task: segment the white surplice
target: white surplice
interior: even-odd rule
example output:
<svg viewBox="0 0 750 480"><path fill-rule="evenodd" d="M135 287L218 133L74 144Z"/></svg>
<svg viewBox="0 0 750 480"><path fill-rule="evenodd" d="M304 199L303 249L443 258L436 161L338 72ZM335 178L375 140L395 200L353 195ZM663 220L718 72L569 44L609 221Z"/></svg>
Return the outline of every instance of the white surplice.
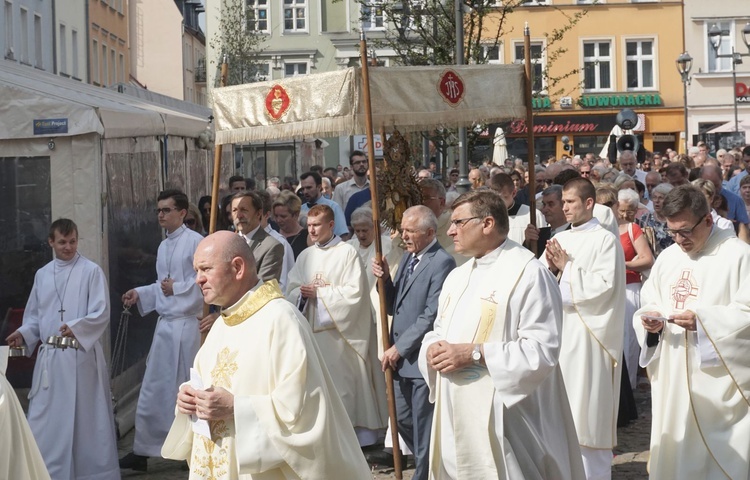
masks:
<svg viewBox="0 0 750 480"><path fill-rule="evenodd" d="M190 479L230 480L324 479L370 480L371 475L344 407L337 394L321 353L313 338L309 325L296 308L285 300L276 281L258 285L233 306L223 311L222 316L213 326L195 359L195 367L204 385L224 388L234 395L234 418L210 422L211 439L192 432L189 416L178 413L162 452L166 458L190 460Z"/></svg>
<svg viewBox="0 0 750 480"><path fill-rule="evenodd" d="M48 480L50 477L41 454L29 426L22 408L13 388L5 376L8 359L9 346L0 346L0 444L6 448L0 448L0 478L4 479L25 480Z"/></svg>
<svg viewBox="0 0 750 480"><path fill-rule="evenodd" d="M81 345L78 349L58 349L42 343L36 361L31 388L28 421L51 477L55 479L72 479L79 478L107 480L120 477L108 369L100 340L110 322L109 293L104 272L99 266L81 255L68 261L54 260L38 270L24 313L23 325L20 330L30 355L39 341L45 342L50 335L60 336L60 324L66 323ZM62 322L60 309L64 310Z"/></svg>
<svg viewBox="0 0 750 480"><path fill-rule="evenodd" d="M520 206L516 214L509 216L509 230L507 238L523 246L525 239L525 231L530 222L530 207L524 204ZM542 228L548 225L544 216L539 210L536 210L535 222L536 228Z"/></svg>
<svg viewBox="0 0 750 480"><path fill-rule="evenodd" d="M691 257L676 245L670 246L659 255L641 292L642 307L633 317L633 325L642 347L641 365L647 367L652 387L653 412L651 433L650 478L750 479L750 362L747 355L750 342L750 247L737 238L733 231L715 227L700 255ZM657 346L647 347L646 334L640 316L647 311L655 311L666 317L677 312L692 311L698 318L697 331L688 331L672 323L666 323Z"/></svg>
<svg viewBox="0 0 750 480"><path fill-rule="evenodd" d="M619 402L623 348L625 300L625 271L624 256L619 239L601 226L596 218L584 224L559 233L554 237L568 254L569 260L561 276L560 285L563 301L563 322L560 363L575 423L580 446L588 448L611 450L616 444L616 425Z"/></svg>
<svg viewBox="0 0 750 480"><path fill-rule="evenodd" d="M433 331L425 335L419 355L419 368L430 387L430 397L436 404L431 438L430 469L435 480L456 479L582 479L583 469L570 410L557 360L559 349L561 313L560 293L552 275L529 251L508 239L504 244L480 259L473 259L449 273L440 295L438 314ZM486 367L475 365L444 375L429 368L426 361L427 349L440 339L455 343L483 343ZM483 320L491 322L489 329L483 328Z"/></svg>
<svg viewBox="0 0 750 480"><path fill-rule="evenodd" d="M196 274L193 268L193 254L203 237L182 225L159 244L156 265L157 280L152 284L136 288L139 298L137 305L141 316L155 310L159 315L147 361L138 401L135 422L134 454L148 456L159 456L163 443L174 417L174 406L179 386L189 379L189 370L199 346L200 338L198 317L202 316L203 300L201 292L195 282ZM169 277L174 280L172 296L165 296L161 289L161 281Z"/></svg>
<svg viewBox="0 0 750 480"><path fill-rule="evenodd" d="M375 324L372 318L372 307L369 295L369 285L362 262L355 248L336 237L324 246L314 245L303 251L298 257L289 277L287 298L296 306L304 302L303 313L311 325L314 337L323 355L336 387L354 427L369 429L385 428L387 415L384 377L377 359ZM300 294L300 285L317 284L317 299L308 299L305 303Z"/></svg>

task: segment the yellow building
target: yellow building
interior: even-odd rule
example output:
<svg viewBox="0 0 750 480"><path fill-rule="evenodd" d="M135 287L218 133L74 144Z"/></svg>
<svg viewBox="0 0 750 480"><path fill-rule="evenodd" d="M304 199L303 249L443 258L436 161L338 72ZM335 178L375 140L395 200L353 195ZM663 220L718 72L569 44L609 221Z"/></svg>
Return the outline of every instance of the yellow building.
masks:
<svg viewBox="0 0 750 480"><path fill-rule="evenodd" d="M535 151L539 159L544 160L551 155L559 157L565 153L562 137L568 135L574 154L600 153L615 122L615 116L623 108L630 108L640 115L636 132L647 150L664 152L667 148L679 149L684 130L683 87L674 62L683 50L683 24L682 1L599 0L596 4L589 0L530 0L506 17L502 30L509 33L502 37L500 46L493 60L500 63L523 62L523 26L527 21L531 32L533 64L536 73L534 109ZM524 158L526 121L520 120L507 125L506 133L510 152ZM561 29L574 14L585 10L587 14L558 42L548 46L548 36L556 29ZM492 14L486 32L496 31L500 15ZM547 66L547 61L559 48L566 51ZM547 78L561 77L571 72L575 72L554 85ZM541 75L548 68L549 76Z"/></svg>
<svg viewBox="0 0 750 480"><path fill-rule="evenodd" d="M130 80L130 66L128 35L128 20L127 16L128 6L127 0L102 0L88 2L89 32L89 67L90 71L89 80L93 85L107 87L116 83L124 83Z"/></svg>

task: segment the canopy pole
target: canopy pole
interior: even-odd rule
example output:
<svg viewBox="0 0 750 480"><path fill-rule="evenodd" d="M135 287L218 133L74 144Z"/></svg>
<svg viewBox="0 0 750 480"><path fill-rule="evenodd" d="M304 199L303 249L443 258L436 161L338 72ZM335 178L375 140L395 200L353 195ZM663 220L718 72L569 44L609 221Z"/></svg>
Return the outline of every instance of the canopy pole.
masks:
<svg viewBox="0 0 750 480"><path fill-rule="evenodd" d="M524 27L524 48L525 82L526 120L527 131L529 182L530 224L536 227L536 192L534 139L533 124L533 111L532 107L533 89L533 83L531 57L531 50L530 29L527 21ZM538 250L536 240L529 245L531 251L536 255Z"/></svg>
<svg viewBox="0 0 750 480"><path fill-rule="evenodd" d="M214 162L210 218L208 234L213 234L216 230L216 225L220 206L219 193L221 166L222 149L223 145L219 144L214 146ZM228 72L228 59L227 54L224 54L221 66L220 83L222 87L226 85ZM209 314L209 305L204 303L203 310L203 319ZM208 332L203 332L201 335L201 346L205 342Z"/></svg>
<svg viewBox="0 0 750 480"><path fill-rule="evenodd" d="M364 29L360 27L360 55L362 68L363 96L365 111L365 122L367 141L370 189L372 202L373 222L375 229L375 261L381 263L383 258L380 230L380 218L375 161L374 136L372 121L372 109L371 105L367 47ZM396 406L393 385L393 369L389 366L385 371L386 390L388 409L393 445L393 455L395 475L397 480L402 480L402 470L398 431L396 419ZM385 290L385 279L380 276L377 280L377 287L379 294L380 326L382 335L383 351L387 351L391 347L389 334ZM385 140L384 136L381 141Z"/></svg>

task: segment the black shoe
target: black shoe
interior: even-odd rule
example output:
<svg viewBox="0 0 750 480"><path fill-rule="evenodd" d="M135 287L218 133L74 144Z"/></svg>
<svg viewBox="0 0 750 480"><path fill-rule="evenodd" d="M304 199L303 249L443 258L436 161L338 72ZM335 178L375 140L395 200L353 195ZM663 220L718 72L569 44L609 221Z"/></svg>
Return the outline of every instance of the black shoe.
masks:
<svg viewBox="0 0 750 480"><path fill-rule="evenodd" d="M120 469L130 469L143 472L147 471L147 463L148 457L146 456L137 455L132 452L119 460L119 465Z"/></svg>

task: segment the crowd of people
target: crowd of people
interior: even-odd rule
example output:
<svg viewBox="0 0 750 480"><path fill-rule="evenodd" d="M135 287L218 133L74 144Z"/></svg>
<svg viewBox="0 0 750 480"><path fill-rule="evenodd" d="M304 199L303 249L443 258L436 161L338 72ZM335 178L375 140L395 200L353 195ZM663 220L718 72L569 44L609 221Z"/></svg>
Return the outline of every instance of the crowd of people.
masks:
<svg viewBox="0 0 750 480"><path fill-rule="evenodd" d="M101 342L109 315L107 288L101 269L77 252L77 226L65 218L51 224L49 242L57 258L38 272L21 328L6 339L11 348L42 346L35 370L28 420L51 478L119 478L119 467L147 471L149 456L188 460L192 478L370 478L367 462L389 462L388 455L413 455L414 479L526 478L609 479L618 427L637 417L632 389L651 388L653 414L649 470L652 478L750 478L750 369L741 349L750 342L750 229L750 146L710 156L701 143L686 155L647 153L640 165L634 152L622 151L615 162L592 155L556 158L534 167L535 191L530 189L528 168L520 160L476 166L469 171L470 191L458 194L458 169L439 174L434 164L414 171L423 202L404 211L400 227L391 231L373 221L367 157L352 151L346 168L313 168L295 181L269 178L264 189L238 175L230 178L223 198L202 197L195 206L179 190L166 190L157 197L156 215L167 236L158 247L154 283L122 292L122 303L159 315L137 406L133 451L118 462ZM384 374L391 368L401 450L384 451L390 438ZM65 350L43 340L55 336L76 338L81 346ZM216 233L207 235L213 201L220 207ZM381 323L387 323L389 349L382 348ZM374 253L378 235L383 248L380 260ZM45 436L50 426L69 435ZM381 316L379 296L385 297L385 319ZM208 335L199 350L201 332Z"/></svg>

